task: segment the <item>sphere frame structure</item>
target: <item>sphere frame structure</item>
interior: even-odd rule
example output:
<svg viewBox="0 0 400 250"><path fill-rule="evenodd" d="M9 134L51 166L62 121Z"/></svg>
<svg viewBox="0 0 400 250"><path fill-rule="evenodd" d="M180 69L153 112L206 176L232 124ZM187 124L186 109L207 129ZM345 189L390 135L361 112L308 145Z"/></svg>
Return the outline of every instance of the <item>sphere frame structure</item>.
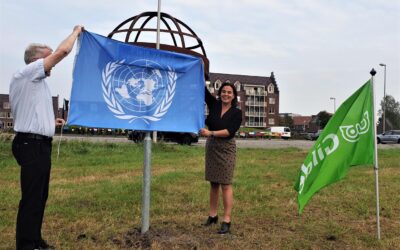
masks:
<svg viewBox="0 0 400 250"><path fill-rule="evenodd" d="M160 49L170 51L196 56L201 58L204 63L205 80L209 80L209 62L202 41L190 27L180 20L166 13L160 12L160 23L162 22L165 27L166 28L160 29L160 34L168 34L171 38L172 44L163 43L160 35ZM152 23L150 22L153 18L157 20L158 12L143 12L124 21L117 26L108 36L108 38L112 38L118 35L118 36L125 35L123 42L140 46L152 48L156 48L156 42L148 42L140 41L141 36L151 33L156 34L157 30L157 27L147 27ZM187 39L189 38L196 43L188 45Z"/></svg>

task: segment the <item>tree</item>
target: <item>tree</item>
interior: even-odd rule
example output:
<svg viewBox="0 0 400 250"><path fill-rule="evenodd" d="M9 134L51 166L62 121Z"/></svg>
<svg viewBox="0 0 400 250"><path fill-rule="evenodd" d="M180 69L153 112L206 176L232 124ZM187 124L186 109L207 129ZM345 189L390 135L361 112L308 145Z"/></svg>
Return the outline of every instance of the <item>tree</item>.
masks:
<svg viewBox="0 0 400 250"><path fill-rule="evenodd" d="M393 127L393 129L400 129L400 102L396 101L394 97L390 95L386 95L386 99L385 118L385 122L389 121L389 122ZM385 104L384 100L383 98L380 104L381 108L378 113L380 117L382 117L384 104Z"/></svg>
<svg viewBox="0 0 400 250"><path fill-rule="evenodd" d="M280 117L279 120L279 124L280 126L284 126L292 128L293 126L293 118L287 114L285 114L284 117Z"/></svg>
<svg viewBox="0 0 400 250"><path fill-rule="evenodd" d="M332 116L332 114L331 114L326 111L320 111L317 115L317 126L318 124L320 128L323 129L326 125Z"/></svg>

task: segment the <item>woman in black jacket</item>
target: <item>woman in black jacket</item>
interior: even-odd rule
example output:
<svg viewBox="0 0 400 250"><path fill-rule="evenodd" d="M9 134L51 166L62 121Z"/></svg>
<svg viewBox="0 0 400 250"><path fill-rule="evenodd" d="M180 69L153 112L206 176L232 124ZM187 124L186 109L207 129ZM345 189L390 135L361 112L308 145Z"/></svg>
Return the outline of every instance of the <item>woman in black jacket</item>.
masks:
<svg viewBox="0 0 400 250"><path fill-rule="evenodd" d="M242 111L236 107L237 103L237 91L233 84L227 82L222 84L218 91L218 99L211 95L206 87L205 100L209 110L209 114L206 120L206 124L208 128L204 128L200 130L200 134L207 137L205 161L205 179L210 182L210 209L209 216L205 224L207 226L218 223L218 216L217 216L219 192L221 186L224 209L224 215L222 224L218 233L223 234L230 232L231 220L231 213L233 205L233 191L232 182L236 158L236 143L234 137L236 132L240 127L242 120Z"/></svg>

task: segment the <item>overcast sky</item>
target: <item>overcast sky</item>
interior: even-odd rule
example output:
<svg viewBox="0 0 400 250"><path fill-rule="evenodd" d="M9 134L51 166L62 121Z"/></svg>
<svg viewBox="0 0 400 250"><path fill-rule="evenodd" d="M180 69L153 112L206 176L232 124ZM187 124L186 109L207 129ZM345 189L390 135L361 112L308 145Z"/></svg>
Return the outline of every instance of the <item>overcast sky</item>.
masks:
<svg viewBox="0 0 400 250"><path fill-rule="evenodd" d="M370 78L370 68L375 68L377 72L375 79L377 100L382 100L384 85L384 70L378 63L387 64L386 93L393 96L400 102L400 0L238 0L234 1L218 0L164 0L160 9L190 26L203 41L210 63L210 72L266 76L274 72L280 92L280 112L308 115L315 114L322 110L333 112L333 102L330 97L336 98L337 107L357 89ZM0 30L1 34L0 75L0 93L8 93L9 82L11 74L24 65L23 53L27 45L32 42L46 43L55 49L58 45L72 30L75 24L82 24L89 31L106 36L122 21L146 11L157 11L157 1L110 0L40 0L0 0ZM72 70L75 51L52 70L52 77L48 79L52 94L69 100L72 82Z"/></svg>

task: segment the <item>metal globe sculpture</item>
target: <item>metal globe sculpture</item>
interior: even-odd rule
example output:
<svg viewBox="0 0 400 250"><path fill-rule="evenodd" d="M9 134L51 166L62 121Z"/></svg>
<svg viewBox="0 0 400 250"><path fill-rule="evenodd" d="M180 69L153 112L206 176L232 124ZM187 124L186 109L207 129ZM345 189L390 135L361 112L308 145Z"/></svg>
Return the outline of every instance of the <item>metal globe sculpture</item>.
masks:
<svg viewBox="0 0 400 250"><path fill-rule="evenodd" d="M170 51L192 55L202 58L204 64L205 78L209 79L209 62L202 41L190 27L181 21L166 13L160 12L160 49ZM115 28L107 37L130 44L152 48L156 48L157 16L157 12L143 12L124 21Z"/></svg>

